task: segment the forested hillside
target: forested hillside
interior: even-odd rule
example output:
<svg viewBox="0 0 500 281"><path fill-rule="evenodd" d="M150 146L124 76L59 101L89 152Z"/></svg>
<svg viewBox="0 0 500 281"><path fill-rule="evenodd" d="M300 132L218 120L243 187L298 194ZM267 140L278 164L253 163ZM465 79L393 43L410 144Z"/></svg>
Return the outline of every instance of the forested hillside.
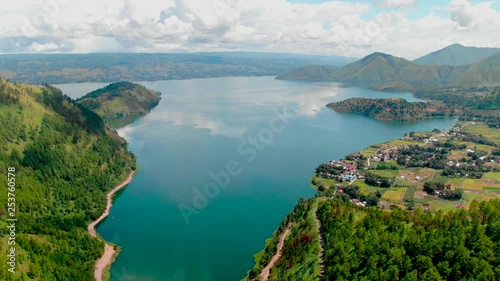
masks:
<svg viewBox="0 0 500 281"><path fill-rule="evenodd" d="M2 254L0 258L0 280L93 280L93 270L95 261L102 254L104 243L90 237L86 231L87 224L101 214L105 206L105 193L125 178L130 171L135 168L135 157L128 152L126 142L104 124L100 117L88 109L76 104L57 89L50 86L38 87L11 83L0 79L0 172L0 186L6 191L8 179L14 174L16 187L15 193L17 222L16 227L16 274L8 273L7 256ZM3 253L7 253L7 232L7 192L0 192L0 235L3 237L0 244ZM7 171L12 166L16 171L8 176Z"/></svg>
<svg viewBox="0 0 500 281"><path fill-rule="evenodd" d="M158 105L161 98L161 94L155 91L148 89L141 85L128 82L120 82L116 83L113 83L105 87L92 92L77 100L76 102L90 109L102 117L105 121L109 122L119 118L136 117L144 115L150 112L150 110Z"/></svg>
<svg viewBox="0 0 500 281"><path fill-rule="evenodd" d="M320 251L319 244L319 239L314 211L317 207L318 203L315 199L300 199L292 212L287 216L274 234L273 238L268 240L264 249L259 253L255 255L256 266L248 272L247 277L242 281L251 281L260 280L259 275L264 267L268 264L271 258L276 252L276 246L279 237L286 227L288 223L291 223L291 229L290 233L285 241L281 257L270 272L269 279L274 281L289 280L298 280L319 281L320 266L318 256Z"/></svg>
<svg viewBox="0 0 500 281"><path fill-rule="evenodd" d="M373 207L369 208L357 206L353 203L331 198L318 198L306 200L301 200L294 211L285 219L297 223L311 226L292 229L286 242L282 257L271 271L270 280L320 280L318 262L321 257L324 267L324 280L330 281L337 280L378 280L382 281L409 280L497 280L500 275L500 200L472 202L468 210L461 209L449 212L434 212L418 210L411 212L398 209L388 212ZM320 232L310 231L315 223L309 218L317 207L317 217L321 225ZM256 276L259 266L255 267L244 280L259 280ZM319 234L324 242L324 255L320 255L317 244ZM307 261L313 254L316 262L311 264ZM264 252L273 251L269 242ZM290 272L297 273L290 276Z"/></svg>
<svg viewBox="0 0 500 281"><path fill-rule="evenodd" d="M444 116L450 114L451 110L444 108L438 108L428 103L420 102L409 102L403 99L397 99L393 98L381 99L351 98L344 101L326 104L328 107L338 112L344 112L355 113L375 118L379 120L406 121L415 121L436 116Z"/></svg>
<svg viewBox="0 0 500 281"><path fill-rule="evenodd" d="M325 241L325 272L326 280L469 280L497 280L500 275L500 200L479 203L472 202L468 211L462 210L445 213L441 211L436 213L417 211L411 213L397 209L391 212L384 212L377 209L360 207L338 200L328 200L319 204L318 215L322 225L321 233Z"/></svg>

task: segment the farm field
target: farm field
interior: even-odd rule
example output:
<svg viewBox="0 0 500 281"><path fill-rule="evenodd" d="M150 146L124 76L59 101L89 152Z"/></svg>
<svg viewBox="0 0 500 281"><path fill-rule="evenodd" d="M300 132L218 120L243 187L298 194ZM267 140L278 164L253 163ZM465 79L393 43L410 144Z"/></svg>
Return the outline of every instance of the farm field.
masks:
<svg viewBox="0 0 500 281"><path fill-rule="evenodd" d="M357 171L349 173L362 177L352 181L344 181L339 177L315 174L311 182L314 189L322 185L322 190L326 190L337 185L337 190L349 185L358 187L362 198L366 198L371 194L377 194L380 200L378 204L380 208L387 209L396 207L409 209L420 208L427 210L449 210L459 208L466 208L474 200L480 201L496 199L500 198L500 129L492 128L483 123L467 122L458 122L451 131L416 132L399 139L380 144L373 145L360 152L352 154L334 164L343 163L351 169L350 165L363 163L363 167L357 167ZM387 179L392 183L390 187L384 187L367 184L362 176L369 174L379 177L379 184L382 179ZM426 191L424 187L432 183L443 188L432 192ZM427 158L422 160L421 154L425 154ZM411 155L412 150L421 151ZM411 162L413 157L420 160ZM456 193L455 197L449 196Z"/></svg>

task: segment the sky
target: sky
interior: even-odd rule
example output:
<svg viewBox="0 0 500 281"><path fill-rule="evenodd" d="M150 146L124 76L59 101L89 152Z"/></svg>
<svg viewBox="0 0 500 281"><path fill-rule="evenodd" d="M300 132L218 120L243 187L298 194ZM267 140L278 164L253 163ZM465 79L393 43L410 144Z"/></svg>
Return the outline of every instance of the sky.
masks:
<svg viewBox="0 0 500 281"><path fill-rule="evenodd" d="M363 57L374 52L382 52L409 59L414 59L455 43L469 46L486 47L500 47L500 1L464 0L341 0L334 1L320 0L87 0L25 0L3 2L0 14L0 54L17 53L85 53L108 52L181 52L236 51L277 52Z"/></svg>

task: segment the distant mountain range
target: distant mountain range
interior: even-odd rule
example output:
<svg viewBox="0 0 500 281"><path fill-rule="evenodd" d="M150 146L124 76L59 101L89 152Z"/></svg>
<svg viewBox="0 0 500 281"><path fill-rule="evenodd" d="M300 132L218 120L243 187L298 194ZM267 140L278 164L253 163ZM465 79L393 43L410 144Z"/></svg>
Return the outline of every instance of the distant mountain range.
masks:
<svg viewBox="0 0 500 281"><path fill-rule="evenodd" d="M500 48L487 48L469 47L458 44L454 44L445 48L432 53L417 59L413 61L418 64L425 65L448 65L455 66L471 64L475 63L481 60L496 54L500 53Z"/></svg>
<svg viewBox="0 0 500 281"><path fill-rule="evenodd" d="M233 52L221 52L219 53L169 53L149 54L139 53L111 54L42 54L0 55L0 76L16 82L21 82L35 84L48 83L55 84L89 82L148 81L236 76L275 76L293 69L309 65L321 64L342 66L357 60L356 59L330 55L310 55L279 53Z"/></svg>
<svg viewBox="0 0 500 281"><path fill-rule="evenodd" d="M286 73L277 77L277 79L281 79L289 77L307 77L313 74L318 74L310 78L306 81L332 81L341 82L349 85L362 87L375 88L381 90L409 90L421 87L446 87L467 88L496 86L500 84L500 53L484 58L472 64L456 66L446 65L423 65L383 53L374 53L362 59L342 67L328 75L321 71L321 66L316 66L306 67ZM449 50L444 52L450 52L457 48L449 48Z"/></svg>
<svg viewBox="0 0 500 281"><path fill-rule="evenodd" d="M278 80L286 80L307 81L324 81L330 79L333 73L340 68L335 66L319 65L311 65L313 66L308 66L293 70L286 73L277 77Z"/></svg>

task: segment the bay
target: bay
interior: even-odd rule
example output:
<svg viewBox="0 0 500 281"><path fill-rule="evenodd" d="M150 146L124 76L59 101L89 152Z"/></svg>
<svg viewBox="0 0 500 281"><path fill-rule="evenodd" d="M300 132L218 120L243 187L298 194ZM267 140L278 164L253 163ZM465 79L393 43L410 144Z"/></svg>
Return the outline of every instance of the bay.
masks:
<svg viewBox="0 0 500 281"><path fill-rule="evenodd" d="M335 83L310 83L279 81L269 77L233 77L223 78L145 82L139 83L162 93L162 101L150 114L119 130L138 159L140 170L133 182L117 198L108 219L98 227L98 232L107 240L119 245L123 249L112 268L111 280L172 281L226 281L240 280L253 265L253 254L259 252L286 214L290 212L299 198L315 196L310 186L310 178L317 165L362 149L370 145L398 138L407 132L451 128L456 119L433 119L416 123L384 122L353 114L337 113L324 107L326 103L353 97L402 97L410 101L417 101L410 93L386 93L356 88L343 88ZM73 99L104 85L88 84L56 85ZM239 174L225 177L218 184L213 175L228 175L228 162Z"/></svg>

